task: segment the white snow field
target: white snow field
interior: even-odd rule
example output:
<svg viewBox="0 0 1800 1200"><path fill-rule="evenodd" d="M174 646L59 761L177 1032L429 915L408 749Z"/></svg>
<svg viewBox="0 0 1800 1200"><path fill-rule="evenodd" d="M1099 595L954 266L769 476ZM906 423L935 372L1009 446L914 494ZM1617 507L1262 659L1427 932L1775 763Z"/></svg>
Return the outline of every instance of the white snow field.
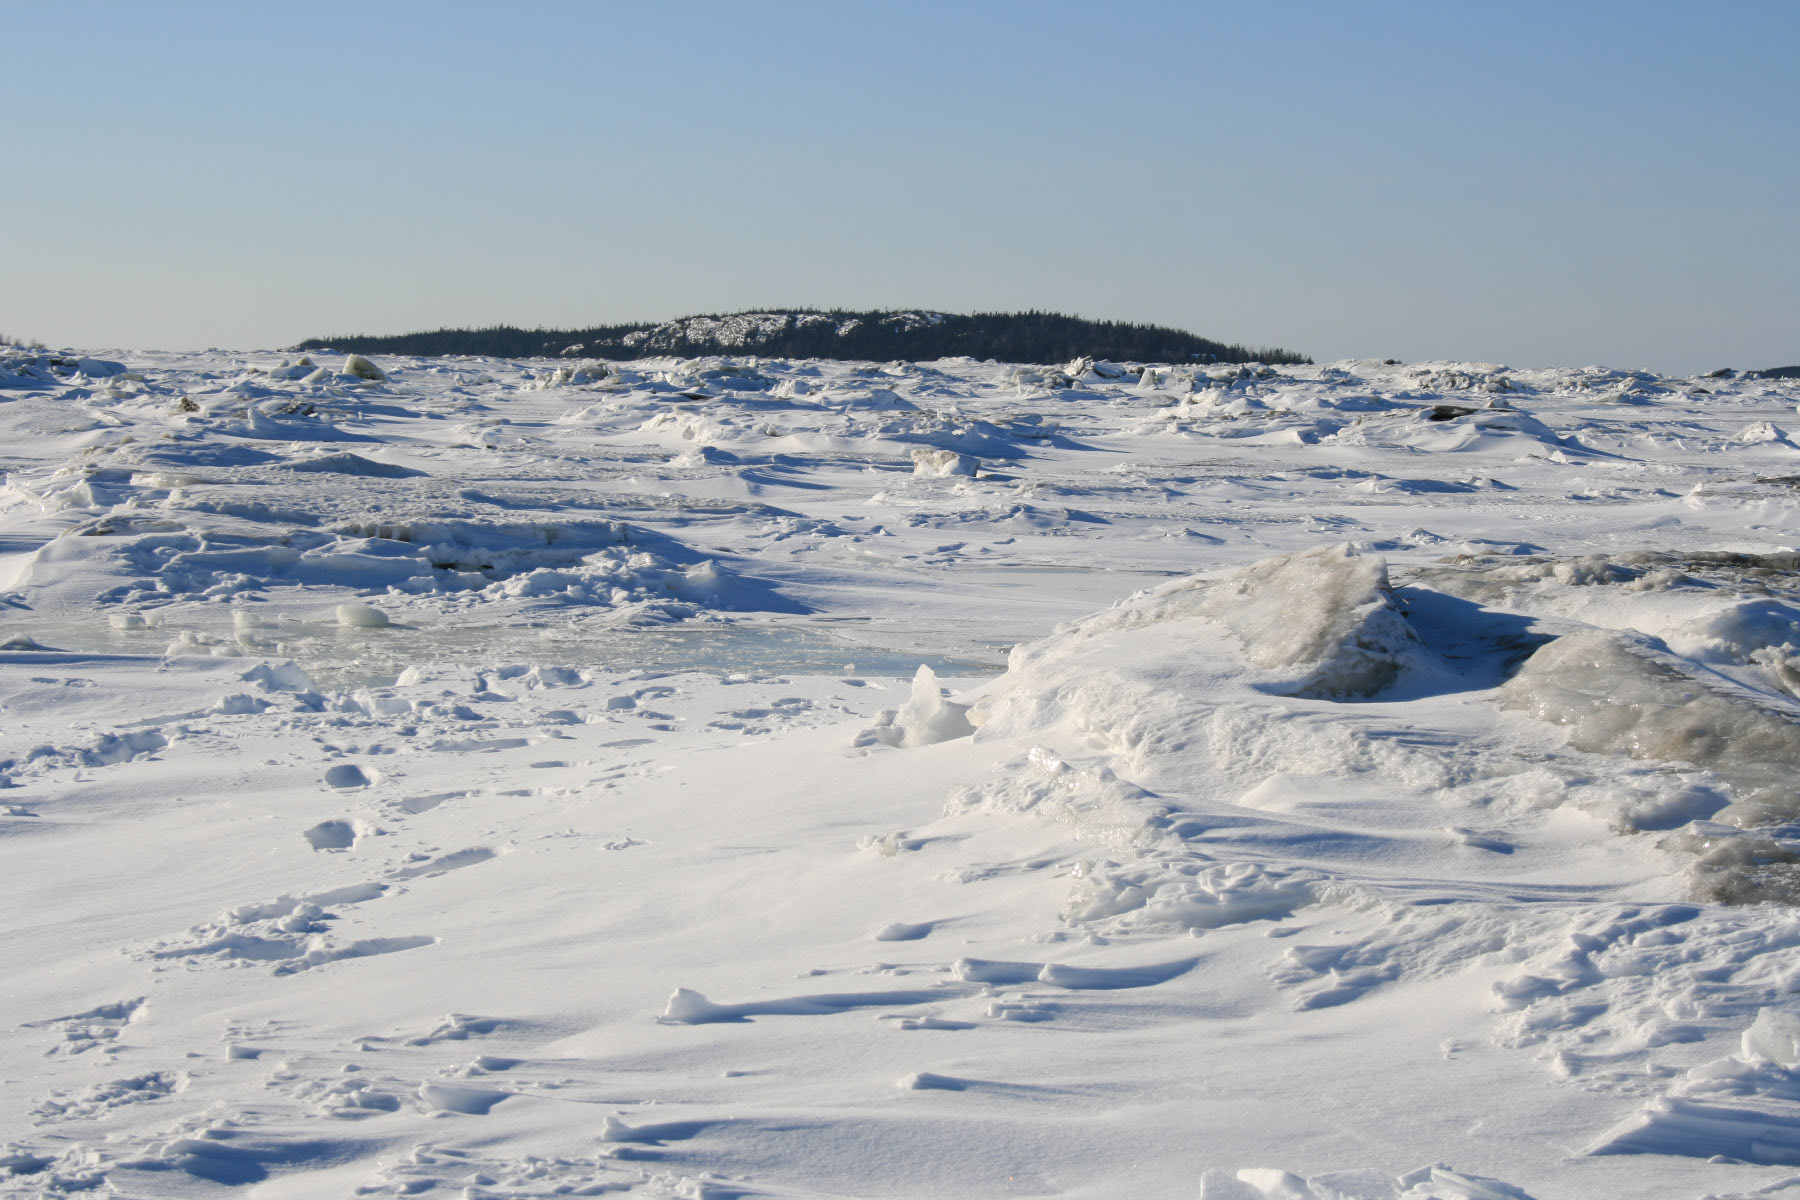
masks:
<svg viewBox="0 0 1800 1200"><path fill-rule="evenodd" d="M1243 1200L1800 1196L1800 447L1794 382L1362 361L1298 368L644 360L626 364L151 354L102 357L0 351L0 1196L1059 1197Z"/></svg>

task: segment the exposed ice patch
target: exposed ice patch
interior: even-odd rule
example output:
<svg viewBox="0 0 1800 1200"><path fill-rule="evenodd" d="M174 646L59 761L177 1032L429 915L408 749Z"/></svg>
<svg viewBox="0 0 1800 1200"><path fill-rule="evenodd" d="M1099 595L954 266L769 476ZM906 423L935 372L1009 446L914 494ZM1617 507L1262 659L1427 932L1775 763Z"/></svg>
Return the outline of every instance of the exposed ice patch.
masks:
<svg viewBox="0 0 1800 1200"><path fill-rule="evenodd" d="M1690 763L1717 771L1732 787L1732 801L1716 818L1744 828L1800 818L1800 795L1795 781L1800 768L1800 714L1770 698L1757 696L1721 677L1705 679L1682 667L1677 659L1645 641L1600 629L1566 635L1539 649L1500 691L1501 704L1570 728L1570 742L1581 750L1661 761Z"/></svg>
<svg viewBox="0 0 1800 1200"><path fill-rule="evenodd" d="M1255 564L1222 581L1209 592L1199 610L1225 624L1240 639L1247 657L1259 666L1295 675L1288 687L1294 694L1330 698L1366 698L1393 684L1407 664L1421 661L1425 650L1393 600L1384 560L1346 545L1319 547Z"/></svg>

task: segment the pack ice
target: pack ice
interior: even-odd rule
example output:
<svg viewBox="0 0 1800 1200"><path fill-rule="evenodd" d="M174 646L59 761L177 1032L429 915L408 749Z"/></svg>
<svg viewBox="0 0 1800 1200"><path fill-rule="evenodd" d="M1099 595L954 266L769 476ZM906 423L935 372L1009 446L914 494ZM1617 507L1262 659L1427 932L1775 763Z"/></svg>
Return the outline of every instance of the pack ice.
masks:
<svg viewBox="0 0 1800 1200"><path fill-rule="evenodd" d="M1800 1193L1800 808L1797 385L1728 372L1685 380L1611 369L1349 361L1324 366L803 362L750 358L616 362L51 351L0 349L0 874L6 983L0 1050L0 1196L1129 1196L1253 1200L1753 1197Z"/></svg>

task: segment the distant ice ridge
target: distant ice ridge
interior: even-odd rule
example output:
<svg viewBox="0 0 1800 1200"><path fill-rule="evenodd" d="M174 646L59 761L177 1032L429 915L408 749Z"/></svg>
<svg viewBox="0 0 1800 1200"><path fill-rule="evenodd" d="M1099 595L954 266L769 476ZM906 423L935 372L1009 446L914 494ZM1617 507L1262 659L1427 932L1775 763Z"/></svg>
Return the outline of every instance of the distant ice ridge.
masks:
<svg viewBox="0 0 1800 1200"><path fill-rule="evenodd" d="M329 529L297 527L273 514L249 512L196 520L122 513L80 526L31 553L13 586L47 594L81 579L104 602L138 607L240 596L264 597L272 589L306 589L324 599L333 592L522 602L543 606L588 606L611 609L648 621L679 619L705 609L763 608L774 600L767 587L747 585L725 568L664 537L645 537L619 522L350 521ZM377 478L390 473L332 460L329 469ZM106 586L101 580L122 575L129 581Z"/></svg>
<svg viewBox="0 0 1800 1200"><path fill-rule="evenodd" d="M60 353L0 346L0 389L48 389L74 386L126 376L129 372L123 363L89 357L71 352Z"/></svg>

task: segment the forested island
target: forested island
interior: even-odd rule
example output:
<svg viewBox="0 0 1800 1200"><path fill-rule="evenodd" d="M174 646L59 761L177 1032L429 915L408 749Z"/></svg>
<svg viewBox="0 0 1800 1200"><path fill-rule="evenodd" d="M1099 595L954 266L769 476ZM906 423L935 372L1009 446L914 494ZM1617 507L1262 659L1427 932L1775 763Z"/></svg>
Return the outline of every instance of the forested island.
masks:
<svg viewBox="0 0 1800 1200"><path fill-rule="evenodd" d="M521 329L509 326L441 330L384 336L338 335L299 342L297 350L333 350L366 354L613 358L752 354L764 357L878 361L925 361L962 356L1018 363L1055 364L1083 356L1114 361L1311 363L1310 358L1290 350L1219 342L1171 327L1089 319L1048 312L954 314L917 310L769 310L692 316L665 322L601 326L578 330Z"/></svg>

